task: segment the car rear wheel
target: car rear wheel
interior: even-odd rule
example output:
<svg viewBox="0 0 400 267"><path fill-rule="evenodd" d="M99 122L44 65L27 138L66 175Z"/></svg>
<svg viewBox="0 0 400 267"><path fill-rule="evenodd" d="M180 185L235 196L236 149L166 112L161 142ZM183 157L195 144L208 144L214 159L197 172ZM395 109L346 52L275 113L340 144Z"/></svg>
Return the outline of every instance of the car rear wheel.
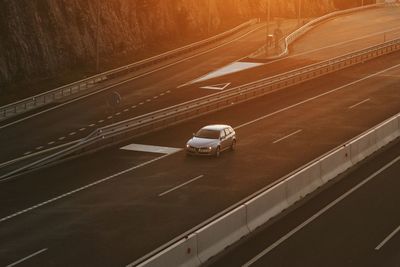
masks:
<svg viewBox="0 0 400 267"><path fill-rule="evenodd" d="M236 140L233 140L231 145L230 150L233 151L236 149Z"/></svg>

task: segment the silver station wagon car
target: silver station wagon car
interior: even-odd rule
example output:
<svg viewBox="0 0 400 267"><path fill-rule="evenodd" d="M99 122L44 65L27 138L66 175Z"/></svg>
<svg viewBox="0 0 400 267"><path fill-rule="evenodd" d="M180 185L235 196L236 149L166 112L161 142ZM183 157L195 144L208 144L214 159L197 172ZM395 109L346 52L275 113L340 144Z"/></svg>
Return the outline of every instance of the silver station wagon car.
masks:
<svg viewBox="0 0 400 267"><path fill-rule="evenodd" d="M188 155L213 155L219 157L221 152L228 149L234 150L236 145L236 134L234 130L231 126L227 125L209 125L200 129L197 133L193 134L193 137L187 142L186 149Z"/></svg>

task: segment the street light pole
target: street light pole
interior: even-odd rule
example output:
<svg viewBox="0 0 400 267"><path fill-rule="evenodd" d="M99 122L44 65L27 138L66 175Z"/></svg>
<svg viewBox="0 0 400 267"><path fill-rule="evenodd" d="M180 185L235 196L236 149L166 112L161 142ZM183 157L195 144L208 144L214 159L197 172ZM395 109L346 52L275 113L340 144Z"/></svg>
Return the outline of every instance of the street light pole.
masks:
<svg viewBox="0 0 400 267"><path fill-rule="evenodd" d="M298 3L298 25L301 25L301 12L302 0L299 0Z"/></svg>
<svg viewBox="0 0 400 267"><path fill-rule="evenodd" d="M269 28L270 20L270 0L267 0L266 5L266 14L267 18L266 33L266 42L268 45L268 38L270 30Z"/></svg>
<svg viewBox="0 0 400 267"><path fill-rule="evenodd" d="M100 24L99 26L100 16L100 10L99 1L101 0L97 0L96 3L96 23L96 73L99 73L99 30Z"/></svg>
<svg viewBox="0 0 400 267"><path fill-rule="evenodd" d="M210 0L208 0L208 15L207 30L207 34L210 35Z"/></svg>

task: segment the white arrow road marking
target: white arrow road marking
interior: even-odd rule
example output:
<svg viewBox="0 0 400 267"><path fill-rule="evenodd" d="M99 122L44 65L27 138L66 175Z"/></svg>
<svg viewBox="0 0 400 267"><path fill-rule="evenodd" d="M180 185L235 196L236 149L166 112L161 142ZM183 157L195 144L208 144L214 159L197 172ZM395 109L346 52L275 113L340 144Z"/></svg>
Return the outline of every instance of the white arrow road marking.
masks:
<svg viewBox="0 0 400 267"><path fill-rule="evenodd" d="M179 148L165 147L148 145L136 144L131 144L120 148L123 150L126 150L142 152L158 153L163 154L170 154L175 153L183 149Z"/></svg>
<svg viewBox="0 0 400 267"><path fill-rule="evenodd" d="M257 67L263 65L264 65L264 63L244 62L234 62L217 70L207 74L203 76L188 83L189 84L191 84L200 82L226 75Z"/></svg>
<svg viewBox="0 0 400 267"><path fill-rule="evenodd" d="M209 86L199 87L202 89L220 90L223 90L227 88L231 83L221 83L223 84L218 84Z"/></svg>

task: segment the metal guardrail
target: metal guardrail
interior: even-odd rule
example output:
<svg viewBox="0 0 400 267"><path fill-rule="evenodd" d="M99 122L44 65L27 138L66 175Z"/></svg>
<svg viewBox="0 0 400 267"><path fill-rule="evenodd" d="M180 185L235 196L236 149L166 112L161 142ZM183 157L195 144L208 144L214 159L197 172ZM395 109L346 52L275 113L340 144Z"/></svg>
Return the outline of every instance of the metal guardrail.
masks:
<svg viewBox="0 0 400 267"><path fill-rule="evenodd" d="M400 50L400 38L384 43L318 63L254 82L183 103L146 114L97 129L74 145L54 154L15 170L0 177L0 179L7 177L41 166L69 156L100 149L128 139L171 126L210 113L226 108L230 106L262 96L266 94L304 82L372 59L387 54Z"/></svg>
<svg viewBox="0 0 400 267"><path fill-rule="evenodd" d="M373 5L368 5L361 7L354 8L340 11L336 11L325 15L311 21L305 24L301 27L290 34L284 39L281 50L283 52L278 55L269 57L267 58L271 60L280 58L289 55L289 47L293 42L306 33L311 30L318 24L324 21L338 16L356 12L372 8L385 6L382 4L371 4ZM263 47L252 54L250 57L254 57L261 54L267 48Z"/></svg>
<svg viewBox="0 0 400 267"><path fill-rule="evenodd" d="M34 109L70 96L81 92L93 87L96 84L109 79L126 73L135 71L151 65L156 64L167 59L173 58L189 52L227 37L245 28L255 24L259 20L253 19L227 31L204 40L176 49L164 53L150 58L146 59L121 67L78 81L57 88L7 105L0 107L0 121L29 111Z"/></svg>

